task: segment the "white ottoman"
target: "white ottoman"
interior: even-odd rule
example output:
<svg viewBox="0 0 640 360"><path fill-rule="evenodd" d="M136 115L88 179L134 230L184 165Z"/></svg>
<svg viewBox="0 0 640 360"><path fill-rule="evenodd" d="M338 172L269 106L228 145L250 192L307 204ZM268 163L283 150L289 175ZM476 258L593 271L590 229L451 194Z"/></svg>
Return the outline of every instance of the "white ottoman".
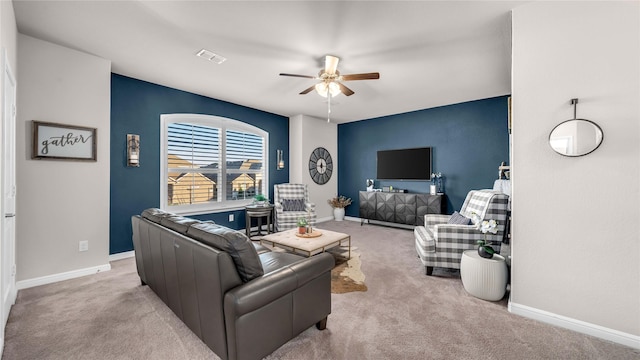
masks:
<svg viewBox="0 0 640 360"><path fill-rule="evenodd" d="M468 250L463 252L460 267L460 272L463 285L466 291L473 296L486 300L493 301L501 300L504 296L508 279L508 269L504 257L495 253L492 259L486 259L479 256L476 250Z"/></svg>

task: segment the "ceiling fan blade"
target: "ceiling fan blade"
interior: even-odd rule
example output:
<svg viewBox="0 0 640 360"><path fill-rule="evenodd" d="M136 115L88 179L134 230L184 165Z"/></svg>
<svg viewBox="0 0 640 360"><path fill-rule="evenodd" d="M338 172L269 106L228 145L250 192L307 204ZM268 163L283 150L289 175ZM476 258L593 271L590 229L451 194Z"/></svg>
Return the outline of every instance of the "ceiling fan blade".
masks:
<svg viewBox="0 0 640 360"><path fill-rule="evenodd" d="M327 55L325 59L325 72L328 74L332 75L336 73L337 67L340 59L337 57L329 55Z"/></svg>
<svg viewBox="0 0 640 360"><path fill-rule="evenodd" d="M308 93L314 90L315 89L315 85L312 86L306 89L299 93L301 95L307 94Z"/></svg>
<svg viewBox="0 0 640 360"><path fill-rule="evenodd" d="M379 79L381 75L377 72L372 73L352 74L346 75L342 75L340 80L345 81L362 80L375 79Z"/></svg>
<svg viewBox="0 0 640 360"><path fill-rule="evenodd" d="M350 96L354 94L354 91L353 91L344 85L339 82L336 82L340 88L341 92L346 96Z"/></svg>
<svg viewBox="0 0 640 360"><path fill-rule="evenodd" d="M296 77L305 78L316 79L316 77L315 76L303 75L295 74L282 73L278 74L281 76L285 76Z"/></svg>

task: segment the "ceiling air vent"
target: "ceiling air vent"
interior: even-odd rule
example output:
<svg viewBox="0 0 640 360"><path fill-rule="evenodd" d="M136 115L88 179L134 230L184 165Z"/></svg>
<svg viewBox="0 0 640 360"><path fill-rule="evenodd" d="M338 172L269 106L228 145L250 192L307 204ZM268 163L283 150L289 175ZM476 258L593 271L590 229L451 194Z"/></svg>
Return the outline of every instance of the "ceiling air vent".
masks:
<svg viewBox="0 0 640 360"><path fill-rule="evenodd" d="M196 56L201 57L218 64L221 64L227 60L226 58L222 56L205 49L201 49L196 55Z"/></svg>

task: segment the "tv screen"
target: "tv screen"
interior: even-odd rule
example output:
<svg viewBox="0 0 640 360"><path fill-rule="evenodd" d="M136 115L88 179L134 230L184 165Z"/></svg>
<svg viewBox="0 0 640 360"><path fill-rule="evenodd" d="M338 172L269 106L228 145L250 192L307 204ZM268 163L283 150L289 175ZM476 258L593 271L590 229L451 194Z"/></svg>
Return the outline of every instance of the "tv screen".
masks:
<svg viewBox="0 0 640 360"><path fill-rule="evenodd" d="M430 180L431 176L432 150L429 146L422 148L401 149L393 150L385 150L377 152L377 179L386 180Z"/></svg>

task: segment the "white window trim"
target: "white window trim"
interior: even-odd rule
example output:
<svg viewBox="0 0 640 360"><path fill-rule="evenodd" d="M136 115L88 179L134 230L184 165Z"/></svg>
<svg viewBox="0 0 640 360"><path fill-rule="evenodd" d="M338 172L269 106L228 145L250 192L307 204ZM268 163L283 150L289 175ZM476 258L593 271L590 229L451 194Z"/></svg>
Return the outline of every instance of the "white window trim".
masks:
<svg viewBox="0 0 640 360"><path fill-rule="evenodd" d="M226 130L232 130L253 133L264 137L265 141L263 152L263 161L265 191L268 190L269 178L268 180L269 170L269 133L255 126L233 119L210 115L196 114L161 114L160 119L161 130L160 137L160 208L178 214L191 215L207 213L223 212L243 209L253 201L252 199L238 200L231 202L220 200L214 203L181 205L168 206L168 188L167 184L168 174L167 160L168 152L168 124L173 123L182 123L186 122L204 126L213 126L221 128L221 154L225 154L226 146ZM226 158L220 164L222 177L226 172Z"/></svg>

